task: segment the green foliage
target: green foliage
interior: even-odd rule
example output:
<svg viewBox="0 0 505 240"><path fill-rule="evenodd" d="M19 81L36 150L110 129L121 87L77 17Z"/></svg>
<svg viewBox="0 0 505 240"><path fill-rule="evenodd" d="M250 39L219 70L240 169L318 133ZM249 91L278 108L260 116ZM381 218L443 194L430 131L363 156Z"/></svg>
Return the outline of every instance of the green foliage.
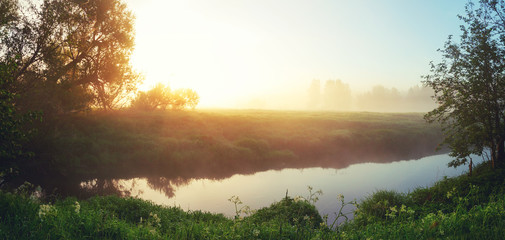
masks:
<svg viewBox="0 0 505 240"><path fill-rule="evenodd" d="M345 239L383 238L406 238L437 239L441 238L460 239L501 239L504 233L505 219L504 210L505 197L503 189L504 173L498 173L487 166L480 165L473 177L465 175L440 181L430 188L419 188L408 194L401 197L403 201L401 206L396 205L385 210L385 218L376 218L373 211L366 210L364 203L360 204L356 212L355 220L349 224L344 225L341 236ZM374 196L367 198L364 202L374 198L378 199L382 197ZM385 193L379 190L378 195L384 197ZM366 218L369 221L361 221ZM388 195L398 195L390 193Z"/></svg>
<svg viewBox="0 0 505 240"><path fill-rule="evenodd" d="M315 207L315 206L307 201L296 199L286 196L285 198L278 202L271 205L271 206L257 210L248 220L256 224L272 222L288 223L295 226L299 227L303 227L308 226L317 229L321 224L324 221Z"/></svg>
<svg viewBox="0 0 505 240"><path fill-rule="evenodd" d="M298 197L294 199L287 196L278 202L256 211L246 211L248 216L229 219L220 214L214 214L197 211L184 211L176 207L167 207L156 205L151 202L133 198L120 198L115 196L95 197L85 200L69 198L52 202L40 202L34 195L0 192L0 239L24 239L28 238L41 239L51 238L80 239L265 239L415 239L501 239L505 233L505 193L503 185L504 175L493 170L488 166L478 166L472 179L465 175L454 178L448 178L436 183L433 187L418 189L408 194L403 194L392 191L378 191L362 201L355 212L355 219L333 228L328 227L313 204L321 193L309 191L309 195L305 198ZM238 197L233 197L229 200L234 204L238 213L243 214L245 209ZM431 195L430 200L416 201L421 196ZM343 196L339 196L341 203L345 204Z"/></svg>
<svg viewBox="0 0 505 240"><path fill-rule="evenodd" d="M50 238L83 239L133 239L137 238L146 239L255 239L306 239L316 236L326 236L331 233L319 227L321 219L314 206L304 201L295 202L293 199L287 198L246 218L231 220L220 214L212 214L199 211L184 211L179 208L158 206L146 201L131 198L107 197L95 197L85 201L81 201L74 198L68 198L51 203L41 203L36 200L20 195L10 193L0 192L0 238L17 239L31 238L40 239ZM276 214L288 214L285 218ZM317 225L313 223L318 220Z"/></svg>
<svg viewBox="0 0 505 240"><path fill-rule="evenodd" d="M51 115L85 110L93 106L109 109L123 105L140 81L140 75L134 72L129 63L134 43L134 18L132 14L120 0L109 1L91 0L84 3L76 1L58 1L54 0L37 2L29 1L20 2L7 0L2 2L0 10L10 13L1 19L0 60L16 59L16 68L11 75L15 85L8 90L19 96L15 105L25 110L41 110L47 115ZM18 4L23 7L17 8Z"/></svg>
<svg viewBox="0 0 505 240"><path fill-rule="evenodd" d="M505 1L479 1L479 8L474 8L474 4L470 2L466 7L466 15L459 18L465 22L461 27L462 34L459 42L454 42L450 36L442 51L443 61L437 64L431 63L431 74L425 77L424 85L433 88L435 94L434 98L439 106L424 117L430 122L437 121L442 124L445 136L444 142L451 150L450 156L457 158L450 163L450 167L468 163L471 154L484 155L489 151L493 162L498 164L505 161L505 104L505 69L505 20L502 16L505 12Z"/></svg>
<svg viewBox="0 0 505 240"><path fill-rule="evenodd" d="M341 233L340 237L344 239L364 239L368 238L387 239L441 239L445 238L454 239L501 239L505 233L503 226L505 226L504 209L503 207L505 202L502 195L502 199L493 200L485 204L475 206L468 211L458 210L450 213L436 212L421 216L417 219L396 217L398 218L392 218L386 222L372 222L363 227L357 228L352 228L351 226ZM408 215L408 212L402 213Z"/></svg>
<svg viewBox="0 0 505 240"><path fill-rule="evenodd" d="M338 208L338 210L334 212L334 218L333 222L329 225L326 225L330 228L328 229L336 230L338 231L341 226L347 224L349 224L351 219L350 216L352 214L357 215L354 213L358 212L357 207L358 209L358 204L356 200L356 199L346 202L345 197L341 194L340 193L337 197L338 200L340 205ZM323 218L324 221L323 224L329 224L328 219L328 215L325 215ZM355 209L354 210L348 211L348 207L351 205L355 207ZM349 212L344 212L347 211Z"/></svg>
<svg viewBox="0 0 505 240"><path fill-rule="evenodd" d="M9 60L9 61L0 63L0 160L0 186L11 179L27 161L31 157L31 153L26 151L22 145L28 141L28 136L32 130L25 125L37 116L33 113L20 114L16 108L14 102L16 95L8 90L12 88L13 82L12 74L16 66L14 62Z"/></svg>
<svg viewBox="0 0 505 240"><path fill-rule="evenodd" d="M12 83L12 79L9 74L12 72L13 64L3 63L0 66L0 159L2 159L0 169L2 176L5 175L7 170L15 167L15 160L20 157L21 147L20 141L24 138L24 134L21 131L21 125L19 120L16 115L13 103L14 95L7 90Z"/></svg>
<svg viewBox="0 0 505 240"><path fill-rule="evenodd" d="M423 208L418 208L422 211L434 212L435 209L447 212L453 211L457 203L452 200L462 197L467 199L469 205L477 205L484 202L489 201L489 196L504 193L505 188L503 185L505 173L503 169L497 169L493 170L489 163L484 163L476 167L473 176L463 175L456 178L446 178L436 183L429 188L418 188L411 192L408 196L411 200L414 206L423 206Z"/></svg>
<svg viewBox="0 0 505 240"><path fill-rule="evenodd" d="M399 208L403 205L407 204L408 199L402 194L395 191L389 190L379 190L367 197L359 204L359 210L358 221L365 221L365 223L368 221L378 221L382 219L387 219L387 214L391 208Z"/></svg>

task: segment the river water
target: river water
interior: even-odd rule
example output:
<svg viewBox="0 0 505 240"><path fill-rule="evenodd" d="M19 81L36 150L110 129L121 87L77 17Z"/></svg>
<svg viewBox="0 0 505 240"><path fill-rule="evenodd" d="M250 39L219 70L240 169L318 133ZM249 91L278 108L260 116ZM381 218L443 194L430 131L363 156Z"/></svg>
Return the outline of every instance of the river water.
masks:
<svg viewBox="0 0 505 240"><path fill-rule="evenodd" d="M253 209L257 209L268 206L274 202L281 200L287 194L292 197L299 196L307 197L309 195L308 186L312 187L313 191L322 190L323 194L319 198L315 205L322 215L328 214L330 222L339 206L338 195L342 194L347 202L354 199L360 200L377 190L386 189L407 192L419 187L430 186L445 176L450 177L458 175L468 171L468 167L448 168L447 164L451 158L446 154L425 157L420 159L387 163L367 163L355 164L343 169L319 168L272 170L248 175L234 175L229 178L220 180L202 179L177 180L138 178L113 180L113 184L122 191L126 191L131 195L163 205L180 207L185 210L199 210L225 214L230 217L235 215L234 204L228 201L231 196L238 196L242 201L244 206L246 205ZM96 180L80 183L85 188L96 184Z"/></svg>

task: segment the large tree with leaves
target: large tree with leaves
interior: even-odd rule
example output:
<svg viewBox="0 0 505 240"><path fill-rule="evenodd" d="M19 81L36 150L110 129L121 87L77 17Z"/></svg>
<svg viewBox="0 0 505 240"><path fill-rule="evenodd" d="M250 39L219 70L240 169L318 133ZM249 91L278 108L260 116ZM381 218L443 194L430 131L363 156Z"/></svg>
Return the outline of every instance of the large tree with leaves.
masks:
<svg viewBox="0 0 505 240"><path fill-rule="evenodd" d="M3 59L0 63L0 187L11 179L18 171L21 165L27 162L26 160L30 158L31 154L23 150L23 145L27 139L30 130L23 125L33 119L33 113L19 114L15 106L15 101L16 96L13 92L9 91L14 81L14 73L16 69L15 59ZM17 4L13 1L0 1L0 37L6 35L5 26L10 24L18 19L17 12Z"/></svg>
<svg viewBox="0 0 505 240"><path fill-rule="evenodd" d="M441 51L444 59L438 64L431 64L431 74L424 77L424 84L434 89L434 99L439 104L437 108L427 114L425 118L430 122L437 121L441 123L446 136L444 142L451 150L450 155L456 158L448 165L455 166L467 163L471 159L471 155L488 156L492 162L493 167L504 163L505 157L505 36L505 3L501 0L480 0L477 6L471 2L466 5L466 15L459 17L464 23L461 27L462 34L459 41L455 41L450 37Z"/></svg>
<svg viewBox="0 0 505 240"><path fill-rule="evenodd" d="M84 61L83 68L85 72L85 80L90 83L91 89L94 91L95 105L104 109L110 109L125 106L127 102L127 98L132 92L136 90L136 86L141 79L139 74L134 71L129 63L134 44L134 31L133 27L134 19L133 15L126 9L126 5L118 1L101 0L99 1L89 1L84 8L89 16L91 16L93 28L100 34L97 38L100 43L94 48L90 52Z"/></svg>
<svg viewBox="0 0 505 240"><path fill-rule="evenodd" d="M134 72L129 64L129 59L134 45L133 15L126 9L126 5L118 0L99 0L77 1L46 0L37 5L27 1L16 5L24 7L18 12L18 18L6 25L3 30L8 33L2 37L0 47L0 58L5 59L17 59L16 66L13 76L15 83L10 90L24 96L19 99L18 106L34 109L43 109L45 113L81 110L93 105L108 109L117 106L121 99L134 90L140 76ZM10 0L0 0L2 2L14 2Z"/></svg>

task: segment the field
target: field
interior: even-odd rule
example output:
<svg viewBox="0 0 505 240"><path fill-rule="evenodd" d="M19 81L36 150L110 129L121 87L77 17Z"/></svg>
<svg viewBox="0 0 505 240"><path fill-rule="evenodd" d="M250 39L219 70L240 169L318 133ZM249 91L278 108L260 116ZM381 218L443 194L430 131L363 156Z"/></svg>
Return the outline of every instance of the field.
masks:
<svg viewBox="0 0 505 240"><path fill-rule="evenodd" d="M248 174L271 169L317 167L342 168L354 163L369 162L386 162L418 158L433 154L442 137L438 126L426 124L420 113L391 114L359 112L306 112L235 110L210 110L206 111L170 111L138 112L134 111L94 112L60 116L56 119L44 121L46 125L30 145L37 159L31 171L26 171L29 181L51 188L57 181L78 184L83 180L99 178L164 177L168 179L183 179L198 178L221 179L237 174Z"/></svg>

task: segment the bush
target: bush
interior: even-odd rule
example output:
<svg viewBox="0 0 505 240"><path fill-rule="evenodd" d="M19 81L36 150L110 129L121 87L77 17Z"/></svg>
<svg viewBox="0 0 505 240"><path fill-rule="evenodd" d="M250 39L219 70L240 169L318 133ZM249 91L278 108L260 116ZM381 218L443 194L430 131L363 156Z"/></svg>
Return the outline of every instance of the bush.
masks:
<svg viewBox="0 0 505 240"><path fill-rule="evenodd" d="M279 202L272 204L271 206L260 209L248 219L254 223L259 224L266 222L270 222L274 221L279 222L289 222L289 224L296 226L307 226L313 228L318 228L323 221L322 217L320 215L315 206L304 200L296 200L290 197L286 197Z"/></svg>
<svg viewBox="0 0 505 240"><path fill-rule="evenodd" d="M407 205L408 199L405 195L391 190L379 190L371 195L365 198L359 206L359 212L362 216L360 217L370 217L380 219L386 219L386 215L389 210L394 207L399 207L402 205Z"/></svg>
<svg viewBox="0 0 505 240"><path fill-rule="evenodd" d="M188 89L180 89L173 91L167 86L163 85L162 83L158 83L155 87L148 91L144 92L138 92L137 95L131 104L131 108L139 110L143 110L168 109L174 109L178 110L183 109L187 107L194 109L199 101L199 96L194 90Z"/></svg>

